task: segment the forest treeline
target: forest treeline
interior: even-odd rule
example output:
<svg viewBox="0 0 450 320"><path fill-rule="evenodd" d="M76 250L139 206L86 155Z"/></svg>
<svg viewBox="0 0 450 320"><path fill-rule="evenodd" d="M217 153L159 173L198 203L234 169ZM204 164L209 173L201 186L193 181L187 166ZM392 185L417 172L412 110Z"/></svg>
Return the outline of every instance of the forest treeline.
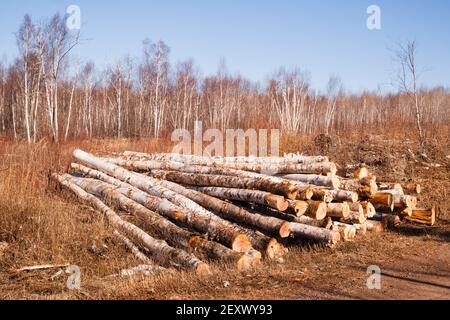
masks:
<svg viewBox="0 0 450 320"><path fill-rule="evenodd" d="M72 57L73 50L80 42L79 34L66 29L64 16L57 14L47 21L36 23L27 14L16 34L18 50L18 57L10 63L0 63L0 134L33 143L43 138L60 141L84 137L165 137L175 129L192 129L195 121L202 121L205 128L231 129L236 128L278 128L283 131L310 134L337 134L354 130L382 130L387 127L398 126L414 131L417 126L426 128L426 134L431 135L441 127L448 125L450 118L450 90L444 87L428 88L417 87L416 76L408 77L408 65L403 65L403 82L397 93L383 94L377 92L347 93L339 76L331 76L325 91L320 92L312 88L309 74L300 68L280 68L262 85L254 83L239 75L230 75L223 62L214 75L202 76L194 61L190 59L171 65L169 61L169 48L163 41L153 42L144 40L140 59L123 58L101 71L90 61L81 62Z"/></svg>

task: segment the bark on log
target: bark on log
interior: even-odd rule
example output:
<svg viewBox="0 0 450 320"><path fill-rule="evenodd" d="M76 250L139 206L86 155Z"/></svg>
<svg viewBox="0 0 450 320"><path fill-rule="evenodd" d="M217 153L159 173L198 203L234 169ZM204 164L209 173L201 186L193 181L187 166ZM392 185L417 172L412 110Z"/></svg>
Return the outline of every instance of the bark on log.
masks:
<svg viewBox="0 0 450 320"><path fill-rule="evenodd" d="M304 183L313 185L318 186L322 186L334 189L339 189L340 185L340 179L336 176L328 176L309 174L289 174L285 175L281 175L282 178L292 180L299 181Z"/></svg>
<svg viewBox="0 0 450 320"><path fill-rule="evenodd" d="M239 252L248 252L251 248L251 243L249 239L245 234L244 229L217 216L199 205L191 199L186 197L187 194L195 196L196 192L168 182L161 181L132 172L110 163L105 162L94 156L80 150L75 150L73 154L75 158L89 165L107 173L116 178L126 182L152 195L166 199L186 210L189 215L189 219L198 231L208 233L211 238ZM222 205L223 201L210 197L212 205L217 205L226 210ZM169 184L173 189L166 188ZM181 190L183 195L179 194Z"/></svg>
<svg viewBox="0 0 450 320"><path fill-rule="evenodd" d="M311 240L315 241L324 242L331 245L335 245L340 240L340 236L339 232L322 228L311 226L305 224L295 223L291 223L290 228L292 236L295 237Z"/></svg>
<svg viewBox="0 0 450 320"><path fill-rule="evenodd" d="M59 182L59 183L73 192L83 201L89 204L104 214L108 220L110 224L126 235L126 236L145 248L152 254L152 258L157 261L168 265L172 262L189 269L193 269L199 274L210 274L209 266L193 255L182 250L171 247L164 241L155 239L134 225L121 219L115 212L108 207L100 200L94 196L88 193L69 180L72 178L68 175L60 176L53 173L52 178Z"/></svg>
<svg viewBox="0 0 450 320"><path fill-rule="evenodd" d="M306 212L307 211L309 206L308 202L299 200L293 200L295 201L289 200L288 199L288 204L289 204L288 208L286 212L287 213L294 215L298 217L303 216Z"/></svg>
<svg viewBox="0 0 450 320"><path fill-rule="evenodd" d="M333 201L338 202L349 202L353 203L357 202L359 197L358 194L358 193L352 191L342 190L329 190L333 198Z"/></svg>
<svg viewBox="0 0 450 320"><path fill-rule="evenodd" d="M157 170L163 170L176 171L184 173L199 174L218 175L231 176L258 180L261 190L281 195L294 200L298 191L288 180L256 173L240 170L193 165L175 162L164 162L155 160L145 161L130 161L121 159L109 158L106 161L134 170L146 171Z"/></svg>
<svg viewBox="0 0 450 320"><path fill-rule="evenodd" d="M312 188L313 193L312 200L321 201L328 203L329 203L333 201L333 197L330 191L326 189L315 187L317 188Z"/></svg>
<svg viewBox="0 0 450 320"><path fill-rule="evenodd" d="M266 190L271 190L272 184L269 184L264 180L256 178L246 178L231 176L200 174L191 174L173 171L153 170L151 173L153 177L178 183L195 186L204 186L219 187L243 189ZM286 195L292 200L296 198L297 190L294 191Z"/></svg>
<svg viewBox="0 0 450 320"><path fill-rule="evenodd" d="M269 164L271 163L263 164L239 163L216 163L215 166L224 168L228 168L248 171L260 173L268 172L272 174L296 174L300 173L311 174L326 174L335 175L337 171L337 168L335 164L331 162L322 162L320 163L292 164Z"/></svg>
<svg viewBox="0 0 450 320"><path fill-rule="evenodd" d="M361 215L365 215L365 212L361 203L350 203L349 205L348 203L350 211L358 212Z"/></svg>
<svg viewBox="0 0 450 320"><path fill-rule="evenodd" d="M122 242L127 248L135 257L143 262L148 265L154 265L153 261L140 251L138 247L133 244L131 240L121 234L116 230L115 230L113 234L116 239L120 242Z"/></svg>
<svg viewBox="0 0 450 320"><path fill-rule="evenodd" d="M308 208L306 212L305 211L305 216L307 216L317 220L321 220L325 218L327 215L327 205L326 203L322 201L318 201L308 200Z"/></svg>
<svg viewBox="0 0 450 320"><path fill-rule="evenodd" d="M192 250L200 253L209 259L222 260L233 263L239 268L245 269L253 265L254 262L250 260L248 256L240 254L218 243L206 240L202 238L198 235L181 228L161 216L128 197L131 197L130 190L126 188L119 189L114 186L98 180L85 178L73 178L72 181L80 187L92 194L115 202L121 209L125 210L141 219L145 223L146 229L151 231L156 236L163 239L172 246L179 246L185 249Z"/></svg>
<svg viewBox="0 0 450 320"><path fill-rule="evenodd" d="M370 178L366 177L364 178L359 180L355 179L341 179L340 182L340 189L350 191L356 192L362 197L370 198L374 196L377 192L378 191L378 187L375 181L374 181Z"/></svg>
<svg viewBox="0 0 450 320"><path fill-rule="evenodd" d="M306 216L302 216L300 217L295 217L293 221L299 223L317 227L326 229L330 229L332 226L332 220L329 216L321 220L317 220Z"/></svg>
<svg viewBox="0 0 450 320"><path fill-rule="evenodd" d="M201 187L199 188L195 188L195 190L205 194L223 199L239 201L251 202L269 206L280 211L285 211L288 206L288 202L283 197L270 194L265 192L239 189L207 187ZM240 208L236 207L236 214L231 218L237 222L243 223L257 228L270 234L284 238L289 237L289 223L280 219L271 217L267 217L257 214L252 214Z"/></svg>
<svg viewBox="0 0 450 320"><path fill-rule="evenodd" d="M406 220L411 222L415 222L421 224L432 226L435 224L436 218L435 208L433 207L430 209L413 209L410 217L405 217Z"/></svg>
<svg viewBox="0 0 450 320"><path fill-rule="evenodd" d="M327 204L327 211L326 215L329 217L338 218L345 218L349 217L350 213L350 211L349 204L345 202L341 203L331 203Z"/></svg>
<svg viewBox="0 0 450 320"><path fill-rule="evenodd" d="M272 194L264 191L243 189L232 188L212 187L195 187L191 189L204 193L217 198L237 201L241 201L266 205L277 210L282 211L286 211L289 205L285 198L281 196Z"/></svg>
<svg viewBox="0 0 450 320"><path fill-rule="evenodd" d="M350 213L348 217L344 218L340 218L340 221L344 223L351 224L360 224L364 223L367 219L364 215L364 213L359 211L350 211Z"/></svg>
<svg viewBox="0 0 450 320"><path fill-rule="evenodd" d="M366 223L362 223L364 224L354 224L352 225L356 228L356 232L357 234L366 235L367 231L367 227Z"/></svg>
<svg viewBox="0 0 450 320"><path fill-rule="evenodd" d="M342 240L347 241L353 241L356 236L356 232L357 232L356 228L352 225L347 224L335 221L333 224L332 230L338 231L340 234Z"/></svg>
<svg viewBox="0 0 450 320"><path fill-rule="evenodd" d="M385 212L390 211L391 213L394 209L394 202L392 194L379 192L380 193L376 193L373 197L369 199L369 202L375 207L376 211L381 211Z"/></svg>

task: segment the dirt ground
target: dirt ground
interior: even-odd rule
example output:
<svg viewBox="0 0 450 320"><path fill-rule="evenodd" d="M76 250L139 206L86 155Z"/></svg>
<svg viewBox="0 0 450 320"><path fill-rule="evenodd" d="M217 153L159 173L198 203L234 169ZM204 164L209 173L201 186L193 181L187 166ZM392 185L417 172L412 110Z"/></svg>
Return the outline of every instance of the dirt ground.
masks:
<svg viewBox="0 0 450 320"><path fill-rule="evenodd" d="M302 145L301 150L310 154L327 153L340 164L366 163L381 182L420 182L424 190L418 199L421 206L437 205L438 223L432 227L407 224L380 234L369 234L352 242L341 243L334 249L314 246L292 247L285 263L265 263L253 270L241 272L226 266L213 266L214 276L202 278L186 272L174 271L145 278L119 279L106 276L139 263L127 251L111 240L111 231L101 218L89 209L39 183L52 170L64 170L69 162L71 150L77 145L93 152L130 149L153 151L127 142L106 145L102 142L66 145L58 151L46 151L44 155L34 150L25 157L35 162L32 166L26 161L13 160L8 167L4 159L0 166L0 243L0 298L5 299L450 299L450 219L448 197L450 186L450 145L447 137L435 143L431 142L424 148L419 148L416 143L406 140L386 140L379 135L352 140L344 144L337 139L325 146L312 142ZM81 266L81 290L69 290L66 285L67 274L57 274L55 270L28 272L14 272L17 268L29 265L66 262ZM381 270L381 289L367 288L368 266L378 266ZM0 154L5 160L9 155L24 152L18 145L0 149ZM298 146L290 145L283 151L290 152L300 150ZM19 178L30 181L25 186L15 182ZM37 170L42 164L45 155L46 169ZM341 166L340 173L345 174L351 170Z"/></svg>

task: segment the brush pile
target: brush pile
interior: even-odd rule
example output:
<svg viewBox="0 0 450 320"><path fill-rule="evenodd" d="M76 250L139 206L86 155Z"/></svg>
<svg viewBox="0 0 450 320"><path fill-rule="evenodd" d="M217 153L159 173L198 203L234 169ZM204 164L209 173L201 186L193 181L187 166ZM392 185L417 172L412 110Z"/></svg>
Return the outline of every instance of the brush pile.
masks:
<svg viewBox="0 0 450 320"><path fill-rule="evenodd" d="M71 174L53 174L52 179L73 193L78 199L102 213L113 228L115 238L122 243L138 258L145 263L145 272L171 267L193 270L200 274L209 274L208 260L234 264L238 269L245 269L260 264L262 258L271 260L282 261L287 252L286 246L297 245L307 242L317 242L334 247L339 241L350 241L369 232L378 232L406 221L430 225L435 223L435 210L417 208L417 195L421 191L419 185L405 185L377 182L375 177L364 167L358 168L351 179L337 176L337 165L324 156L287 155L283 157L203 157L174 154L147 154L128 151L110 158L101 158L76 149L73 154L78 163L71 163ZM128 212L133 218L133 223L129 222L122 212Z"/></svg>

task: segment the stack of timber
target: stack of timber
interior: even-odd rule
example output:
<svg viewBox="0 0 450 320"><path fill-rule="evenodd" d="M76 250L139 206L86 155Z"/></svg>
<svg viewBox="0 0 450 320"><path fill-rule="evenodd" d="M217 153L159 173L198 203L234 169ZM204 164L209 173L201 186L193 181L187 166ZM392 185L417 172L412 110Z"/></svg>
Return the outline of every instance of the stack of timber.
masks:
<svg viewBox="0 0 450 320"><path fill-rule="evenodd" d="M365 166L355 171L353 178L344 178L336 175L337 167L328 157L293 154L282 157L208 157L163 153L150 154L127 151L120 155L103 158L76 149L73 153L76 162L71 164L69 173L51 175L52 179L71 192L82 202L92 207L106 218L114 234L136 258L155 269L177 268L193 270L199 274L209 274L210 262L229 263L240 269L252 268L260 264L264 259L281 261L288 251L285 246L300 245L304 242L316 242L333 247L340 241L350 241L371 232L382 232L385 228L394 227L403 222L410 222L431 225L435 223L435 209L417 209L417 196L421 191L420 186L411 184L380 183ZM121 219L121 210L132 215L132 220Z"/></svg>

